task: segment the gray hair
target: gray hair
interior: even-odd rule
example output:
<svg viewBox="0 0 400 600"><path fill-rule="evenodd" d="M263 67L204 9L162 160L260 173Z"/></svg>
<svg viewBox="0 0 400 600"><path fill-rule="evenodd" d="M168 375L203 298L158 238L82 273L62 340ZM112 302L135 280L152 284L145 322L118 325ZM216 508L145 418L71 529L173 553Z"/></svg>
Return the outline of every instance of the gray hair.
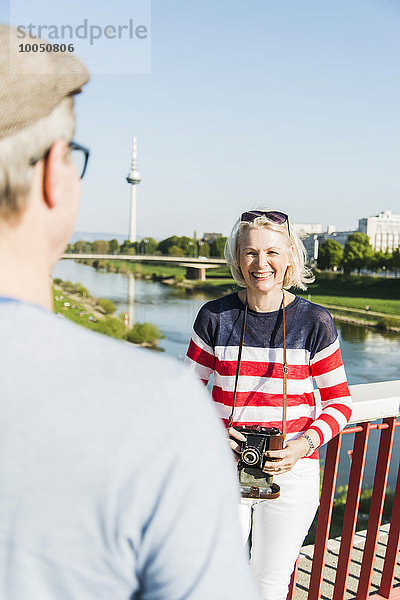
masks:
<svg viewBox="0 0 400 600"><path fill-rule="evenodd" d="M43 157L57 139L63 138L67 141L71 140L73 136L75 123L72 97L67 97L46 117L12 135L0 140L0 218L7 220L16 219L21 215L26 206L26 198L32 183L33 167L30 163Z"/></svg>
<svg viewBox="0 0 400 600"><path fill-rule="evenodd" d="M289 235L287 223L279 224L271 221L264 216L256 218L253 223L243 222L239 218L234 225L230 235L227 240L225 247L225 257L234 279L242 287L247 287L240 267L240 247L244 232L249 229L256 228L272 230L283 234L285 238L288 248L292 247L293 255L293 259L291 263L288 267L283 282L282 287L286 289L296 287L306 291L308 284L312 283L315 279L310 268L306 265L307 255L303 244L300 238L291 226Z"/></svg>

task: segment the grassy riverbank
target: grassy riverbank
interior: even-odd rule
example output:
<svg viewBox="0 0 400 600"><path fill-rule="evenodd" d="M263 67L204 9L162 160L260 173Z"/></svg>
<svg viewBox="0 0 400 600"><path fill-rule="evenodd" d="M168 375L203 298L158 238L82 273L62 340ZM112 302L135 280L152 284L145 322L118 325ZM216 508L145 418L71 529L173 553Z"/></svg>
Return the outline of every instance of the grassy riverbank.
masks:
<svg viewBox="0 0 400 600"><path fill-rule="evenodd" d="M400 278L392 279L370 276L345 275L341 274L322 272L316 272L316 281L310 286L306 292L296 292L301 296L311 301L326 307L337 320L364 326L400 332ZM228 267L223 267L207 270L207 281L190 281L185 279L186 268L175 265L171 265L147 263L140 264L123 261L98 261L86 260L81 262L92 265L96 268L119 273L131 273L140 278L158 280L162 282L183 287L190 293L200 290L214 296L224 295L239 290L238 286L232 278Z"/></svg>
<svg viewBox="0 0 400 600"><path fill-rule="evenodd" d="M123 260L99 260L83 259L77 261L77 262L91 266L99 270L104 270L108 272L127 274L133 273L136 277L148 279L163 278L167 279L176 277L179 280L184 280L186 271L186 268L173 264L171 265L147 263L136 263Z"/></svg>
<svg viewBox="0 0 400 600"><path fill-rule="evenodd" d="M323 272L317 272L315 282L309 286L306 292L296 291L296 293L306 298L310 297L313 302L328 304L333 306L353 308L357 310L400 316L400 279L387 279L369 276L361 276L336 274ZM208 275L206 282L194 282L197 288L214 290L220 288L226 292L230 292L236 285L233 279L227 277L228 273L222 269L215 269L212 274ZM365 310L367 305L369 309Z"/></svg>
<svg viewBox="0 0 400 600"><path fill-rule="evenodd" d="M383 330L400 330L400 279L387 279L369 276L359 276L317 272L315 281L306 292L295 291L297 294L313 302L327 307L334 317L341 321L379 328ZM191 289L201 289L212 293L223 294L230 293L238 288L233 279L225 279L211 278L204 282L194 282Z"/></svg>
<svg viewBox="0 0 400 600"><path fill-rule="evenodd" d="M311 294L313 298L324 298L324 303L337 306L343 306L360 310L365 310L366 306L369 306L369 311L400 316L400 279L391 279L369 276L362 276L337 274L321 272L316 272L316 281L310 286L307 292Z"/></svg>
<svg viewBox="0 0 400 600"><path fill-rule="evenodd" d="M316 275L316 281L310 286L306 292L296 291L297 294L315 303L325 306L337 320L372 327L377 327L383 330L400 330L400 279L386 279L364 276L348 276L319 272ZM213 277L204 282L194 282L190 284L191 290L199 289L214 294L224 294L231 293L238 289L233 279L221 279Z"/></svg>
<svg viewBox="0 0 400 600"><path fill-rule="evenodd" d="M400 332L400 279L389 279L370 276L363 276L335 274L331 273L317 272L315 281L303 296L318 304L325 305L335 318L343 321L371 327L376 327L382 330L390 330Z"/></svg>
<svg viewBox="0 0 400 600"><path fill-rule="evenodd" d="M123 314L118 317L112 315L115 311L115 307L111 301L104 299L94 299L82 285L56 279L53 286L53 309L55 313L91 330L112 337L146 347L156 348L159 340L164 337L156 326L150 323L136 323L129 329L125 326Z"/></svg>

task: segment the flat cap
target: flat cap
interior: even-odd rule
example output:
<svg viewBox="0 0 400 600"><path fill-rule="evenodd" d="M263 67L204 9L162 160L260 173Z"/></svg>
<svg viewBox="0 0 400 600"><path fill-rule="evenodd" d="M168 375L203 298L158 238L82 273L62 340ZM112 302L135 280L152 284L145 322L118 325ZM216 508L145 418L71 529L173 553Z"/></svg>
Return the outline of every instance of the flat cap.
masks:
<svg viewBox="0 0 400 600"><path fill-rule="evenodd" d="M38 49L42 43L48 48L41 52L26 51L20 52L21 37L17 29L0 23L0 139L13 134L22 129L49 115L61 102L66 97L80 92L83 85L87 83L90 77L88 70L80 60L68 51L62 52L48 51L49 42L38 38L29 37L24 39L24 44L38 44Z"/></svg>

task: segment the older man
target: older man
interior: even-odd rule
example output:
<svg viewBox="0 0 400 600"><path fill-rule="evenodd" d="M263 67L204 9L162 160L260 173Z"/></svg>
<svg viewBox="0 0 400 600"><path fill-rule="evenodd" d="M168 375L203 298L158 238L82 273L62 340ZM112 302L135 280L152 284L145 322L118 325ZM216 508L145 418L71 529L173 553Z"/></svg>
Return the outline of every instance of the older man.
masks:
<svg viewBox="0 0 400 600"><path fill-rule="evenodd" d="M19 54L16 31L6 26L0 26L0 406L0 597L9 600L28 600L228 599L245 596L247 600L257 598L242 552L236 520L236 495L234 470L220 426L203 391L178 364L84 330L53 315L50 274L73 229L80 196L80 184L89 151L72 141L74 128L73 97L89 79L87 70L75 57L58 53Z"/></svg>

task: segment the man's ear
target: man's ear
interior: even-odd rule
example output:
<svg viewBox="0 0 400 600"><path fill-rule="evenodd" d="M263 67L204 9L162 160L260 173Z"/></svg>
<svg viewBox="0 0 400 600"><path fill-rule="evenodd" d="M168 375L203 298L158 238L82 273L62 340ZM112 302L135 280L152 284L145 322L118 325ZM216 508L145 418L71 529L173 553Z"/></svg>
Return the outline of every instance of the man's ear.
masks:
<svg viewBox="0 0 400 600"><path fill-rule="evenodd" d="M57 205L61 190L62 182L62 174L65 164L65 155L68 145L66 141L62 139L60 139L53 143L45 160L43 176L43 195L46 205L51 209Z"/></svg>

